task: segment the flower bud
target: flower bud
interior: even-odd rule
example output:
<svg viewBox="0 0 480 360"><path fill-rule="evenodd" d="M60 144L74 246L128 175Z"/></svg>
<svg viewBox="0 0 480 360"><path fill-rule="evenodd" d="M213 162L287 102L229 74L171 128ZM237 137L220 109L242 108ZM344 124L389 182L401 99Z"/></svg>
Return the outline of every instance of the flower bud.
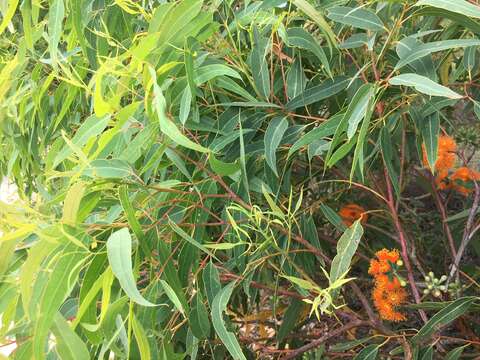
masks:
<svg viewBox="0 0 480 360"><path fill-rule="evenodd" d="M438 297L442 296L441 295L441 292L437 289L433 292L433 296Z"/></svg>
<svg viewBox="0 0 480 360"><path fill-rule="evenodd" d="M408 284L403 280L401 280L400 283L401 287L404 287Z"/></svg>
<svg viewBox="0 0 480 360"><path fill-rule="evenodd" d="M430 293L430 290L428 289L424 289L423 292L426 296L427 295Z"/></svg>
<svg viewBox="0 0 480 360"><path fill-rule="evenodd" d="M397 259L396 265L399 266L403 266L403 262L400 258L398 261Z"/></svg>

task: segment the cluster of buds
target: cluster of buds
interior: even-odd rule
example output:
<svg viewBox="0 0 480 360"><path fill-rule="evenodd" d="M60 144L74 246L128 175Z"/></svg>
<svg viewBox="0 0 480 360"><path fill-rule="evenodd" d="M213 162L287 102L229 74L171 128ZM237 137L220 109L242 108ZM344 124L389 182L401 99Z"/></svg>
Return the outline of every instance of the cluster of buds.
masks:
<svg viewBox="0 0 480 360"><path fill-rule="evenodd" d="M435 297L440 297L443 292L444 294L447 290L447 285L446 287L445 282L447 279L447 275L442 275L439 280L439 278L435 277L435 275L433 272L429 272L427 276L426 275L424 279L425 281L425 288L423 291L424 295L428 295L431 294Z"/></svg>

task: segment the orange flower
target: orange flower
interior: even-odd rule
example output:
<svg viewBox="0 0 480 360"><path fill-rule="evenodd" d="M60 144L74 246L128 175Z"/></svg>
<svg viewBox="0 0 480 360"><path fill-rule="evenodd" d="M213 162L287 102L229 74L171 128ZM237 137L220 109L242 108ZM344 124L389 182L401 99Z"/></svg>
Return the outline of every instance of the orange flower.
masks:
<svg viewBox="0 0 480 360"><path fill-rule="evenodd" d="M448 175L448 171L454 166L456 157L455 156L455 152L457 148L456 142L452 137L445 135L441 135L438 140L437 159L434 168L438 175L445 177ZM426 167L429 167L425 146L422 146L423 152L423 162Z"/></svg>
<svg viewBox="0 0 480 360"><path fill-rule="evenodd" d="M480 173L474 170L470 169L466 167L461 167L456 170L452 175L450 179L452 183L452 187L457 191L465 196L472 192L473 188L469 188L463 185L469 182L474 180L476 181L480 180Z"/></svg>
<svg viewBox="0 0 480 360"><path fill-rule="evenodd" d="M356 220L361 219L361 223L364 224L366 223L368 219L368 215L363 207L360 206L355 204L348 204L341 208L339 212L339 216L341 217L344 224L348 226L351 226Z"/></svg>
<svg viewBox="0 0 480 360"><path fill-rule="evenodd" d="M400 281L396 275L392 272L392 264L396 264L400 259L399 253L396 249L392 250L382 249L376 253L376 259L372 259L370 262L369 274L373 275L375 280L375 285L371 295L375 306L381 318L390 321L402 321L406 319L402 313L396 310L396 307L404 303L407 297L407 294Z"/></svg>
<svg viewBox="0 0 480 360"><path fill-rule="evenodd" d="M390 251L386 249L383 249L375 253L377 257L380 261L389 261L393 263L395 263L400 259L398 250L395 249Z"/></svg>

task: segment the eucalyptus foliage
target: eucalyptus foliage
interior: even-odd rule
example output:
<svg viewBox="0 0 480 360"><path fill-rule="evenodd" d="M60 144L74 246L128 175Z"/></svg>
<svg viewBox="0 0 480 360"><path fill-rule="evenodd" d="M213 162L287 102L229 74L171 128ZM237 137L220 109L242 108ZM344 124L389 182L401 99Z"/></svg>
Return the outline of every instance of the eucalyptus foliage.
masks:
<svg viewBox="0 0 480 360"><path fill-rule="evenodd" d="M407 358L431 358L433 352L457 358L477 348L440 341L435 336L462 316L478 310L479 254L477 225L478 190L457 199L456 207L445 203L447 194L436 191L422 157L435 165L439 135L445 131L478 146L480 111L479 70L480 6L465 0L376 1L356 0L276 0L254 1L213 0L145 1L119 0L4 0L0 7L0 173L18 186L19 201L0 204L0 315L0 343L16 342L12 359L105 359L198 359L309 358L333 358L335 352L365 360L389 355ZM411 304L405 324L382 323L371 304L367 261L382 247L399 248L406 266L403 273ZM458 291L434 299L417 292L429 270L458 279L447 242L451 238L455 250L468 253ZM348 228L336 213L343 203L361 202L370 210L368 223L358 220ZM479 334L478 311L476 319L451 330L450 335L470 345L467 334ZM458 111L472 119L462 128L453 118ZM478 170L479 159L465 150L467 164Z"/></svg>

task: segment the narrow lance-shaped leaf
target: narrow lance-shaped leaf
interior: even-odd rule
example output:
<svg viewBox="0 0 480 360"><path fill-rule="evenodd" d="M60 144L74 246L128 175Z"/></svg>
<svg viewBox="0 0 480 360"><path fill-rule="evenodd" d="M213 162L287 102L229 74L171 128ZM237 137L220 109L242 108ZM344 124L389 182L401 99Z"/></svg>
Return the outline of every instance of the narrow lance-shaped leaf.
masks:
<svg viewBox="0 0 480 360"><path fill-rule="evenodd" d="M114 275L115 275L119 282L121 287L130 298L137 303L144 306L156 306L156 305L146 300L137 289L135 280L133 274L131 257L132 245L132 240L129 232L126 227L111 234L107 241L107 251L108 259Z"/></svg>
<svg viewBox="0 0 480 360"><path fill-rule="evenodd" d="M467 16L480 19L480 7L469 2L465 0L419 0L414 6L419 6L426 5L434 7L443 9L454 12Z"/></svg>
<svg viewBox="0 0 480 360"><path fill-rule="evenodd" d="M263 97L268 99L270 95L270 75L267 61L266 56L269 49L269 41L261 36L256 26L253 31L253 37L254 43L251 55L251 62L252 74L256 88Z"/></svg>
<svg viewBox="0 0 480 360"><path fill-rule="evenodd" d="M285 105L286 109L290 110L294 110L300 107L309 105L316 102L326 99L338 93L343 90L347 87L350 80L343 76L338 76L333 79L329 79L325 81L321 84L306 89L301 93L293 98Z"/></svg>
<svg viewBox="0 0 480 360"><path fill-rule="evenodd" d="M335 35L331 28L325 19L320 12L313 7L308 1L304 0L291 0L294 4L317 24L320 29L326 36L330 47L336 47L338 46Z"/></svg>
<svg viewBox="0 0 480 360"><path fill-rule="evenodd" d="M442 327L451 322L460 316L467 312L477 298L473 297L465 297L458 299L451 303L432 317L429 320L419 331L412 339L413 342L419 342L426 338L430 336L437 331Z"/></svg>
<svg viewBox="0 0 480 360"><path fill-rule="evenodd" d="M235 286L235 282L231 282L220 291L218 292L213 301L212 308L212 318L214 329L222 342L234 360L246 360L239 343L234 334L234 333L228 331L225 325L223 317L223 313L226 309L228 303Z"/></svg>
<svg viewBox="0 0 480 360"><path fill-rule="evenodd" d="M59 355L62 360L85 360L91 358L87 348L87 347L80 337L74 332L66 320L58 311L54 318L54 322L52 328L52 332L55 337L56 349Z"/></svg>
<svg viewBox="0 0 480 360"><path fill-rule="evenodd" d="M308 50L315 54L325 68L327 74L332 78L332 75L327 57L323 49L317 42L313 36L304 29L299 27L297 28L291 28L287 30L289 46L293 46Z"/></svg>
<svg viewBox="0 0 480 360"><path fill-rule="evenodd" d="M402 74L394 77L389 80L390 85L399 85L413 87L418 91L425 94L432 96L441 96L453 99L458 99L463 97L459 94L442 85L438 84L426 77L417 74L409 73L407 74Z"/></svg>
<svg viewBox="0 0 480 360"><path fill-rule="evenodd" d="M49 10L48 23L49 43L49 47L50 55L53 59L57 59L58 44L60 40L62 33L62 25L65 14L65 8L63 0L54 0Z"/></svg>
<svg viewBox="0 0 480 360"><path fill-rule="evenodd" d="M420 124L420 130L422 135L428 162L429 166L433 173L435 169L434 165L435 165L437 158L438 140L440 128L440 118L438 113L435 113L423 119Z"/></svg>
<svg viewBox="0 0 480 360"><path fill-rule="evenodd" d="M328 13L327 16L332 20L338 22L358 28L366 30L377 31L381 31L385 30L384 25L379 17L373 12L369 10L360 7L354 8L343 6L335 6L328 9Z"/></svg>
<svg viewBox="0 0 480 360"><path fill-rule="evenodd" d="M264 139L265 147L265 154L267 163L274 173L278 176L277 168L276 163L276 151L281 142L283 136L288 127L288 122L286 118L278 117L274 117L271 121L266 131Z"/></svg>
<svg viewBox="0 0 480 360"><path fill-rule="evenodd" d="M353 257L357 249L363 234L363 228L359 220L357 220L347 229L345 231L337 242L337 253L332 262L330 272L330 284L334 284L339 279L348 271Z"/></svg>
<svg viewBox="0 0 480 360"><path fill-rule="evenodd" d="M159 120L160 128L161 132L163 133L175 143L181 146L200 152L208 152L210 150L192 141L185 136L180 131L176 126L168 117L166 113L166 101L160 88L157 84L156 81L155 71L151 68L151 72L153 80L153 89L154 97L152 101L153 106Z"/></svg>
<svg viewBox="0 0 480 360"><path fill-rule="evenodd" d="M444 40L440 41L421 44L415 47L409 55L399 61L395 66L395 70L397 70L408 64L429 54L436 52L455 48L459 48L473 46L480 46L480 40L474 39L455 39L453 40Z"/></svg>

